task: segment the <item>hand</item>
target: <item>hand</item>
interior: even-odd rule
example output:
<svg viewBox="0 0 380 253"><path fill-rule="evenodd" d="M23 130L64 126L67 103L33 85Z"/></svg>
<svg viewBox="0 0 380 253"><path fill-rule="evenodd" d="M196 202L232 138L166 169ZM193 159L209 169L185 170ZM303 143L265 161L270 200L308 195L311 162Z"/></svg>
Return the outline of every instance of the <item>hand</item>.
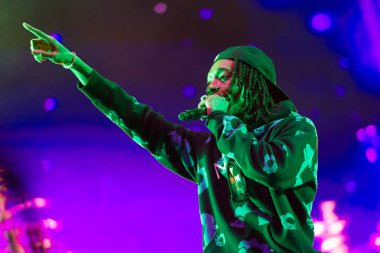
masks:
<svg viewBox="0 0 380 253"><path fill-rule="evenodd" d="M47 59L56 64L65 65L70 65L74 59L74 55L65 47L52 37L26 23L23 23L24 28L36 36L38 38L30 40L32 54L37 62L41 63Z"/></svg>
<svg viewBox="0 0 380 253"><path fill-rule="evenodd" d="M198 105L199 110L200 109L205 108L207 109L207 115L208 115L213 111L220 110L224 112L228 112L229 104L225 97L224 97L214 94L215 95L211 95L207 96L205 95L201 97L201 101Z"/></svg>

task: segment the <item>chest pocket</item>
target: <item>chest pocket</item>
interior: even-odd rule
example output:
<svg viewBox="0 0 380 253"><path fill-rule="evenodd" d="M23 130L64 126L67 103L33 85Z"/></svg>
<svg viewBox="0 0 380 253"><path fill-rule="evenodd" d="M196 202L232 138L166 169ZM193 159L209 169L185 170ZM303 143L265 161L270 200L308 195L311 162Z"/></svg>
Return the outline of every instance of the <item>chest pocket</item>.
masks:
<svg viewBox="0 0 380 253"><path fill-rule="evenodd" d="M235 161L231 160L229 160L227 164L227 166L225 176L228 182L228 184L231 196L231 199L235 201L241 201L247 199L249 195L247 190L246 181L246 180L242 173L240 168Z"/></svg>
<svg viewBox="0 0 380 253"><path fill-rule="evenodd" d="M230 198L234 201L241 201L247 199L249 195L246 184L246 179L237 163L232 159L227 157L226 155L222 155L222 156L214 165L218 180L224 178L227 182L230 193Z"/></svg>

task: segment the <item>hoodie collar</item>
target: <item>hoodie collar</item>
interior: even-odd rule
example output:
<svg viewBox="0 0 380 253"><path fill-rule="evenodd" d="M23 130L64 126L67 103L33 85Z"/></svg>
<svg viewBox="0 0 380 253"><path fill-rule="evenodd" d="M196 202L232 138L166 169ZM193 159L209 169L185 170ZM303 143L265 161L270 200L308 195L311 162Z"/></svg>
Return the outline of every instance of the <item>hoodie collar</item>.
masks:
<svg viewBox="0 0 380 253"><path fill-rule="evenodd" d="M266 116L266 120L262 120L255 122L248 122L246 127L250 130L252 130L261 126L269 123L275 120L276 120L287 117L288 116L293 112L297 112L297 110L295 106L292 101L288 100L284 100L279 102L273 106L270 112L271 113Z"/></svg>

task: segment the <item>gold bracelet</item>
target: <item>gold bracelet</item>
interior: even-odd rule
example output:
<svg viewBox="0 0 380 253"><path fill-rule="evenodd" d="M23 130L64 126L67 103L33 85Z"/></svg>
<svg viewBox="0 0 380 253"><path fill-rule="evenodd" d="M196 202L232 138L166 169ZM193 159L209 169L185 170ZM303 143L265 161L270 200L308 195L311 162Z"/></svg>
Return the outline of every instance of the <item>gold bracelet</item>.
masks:
<svg viewBox="0 0 380 253"><path fill-rule="evenodd" d="M63 64L63 67L67 69L71 69L69 68L73 67L76 57L76 53L75 52L71 52L73 56L73 58L72 62L68 65Z"/></svg>

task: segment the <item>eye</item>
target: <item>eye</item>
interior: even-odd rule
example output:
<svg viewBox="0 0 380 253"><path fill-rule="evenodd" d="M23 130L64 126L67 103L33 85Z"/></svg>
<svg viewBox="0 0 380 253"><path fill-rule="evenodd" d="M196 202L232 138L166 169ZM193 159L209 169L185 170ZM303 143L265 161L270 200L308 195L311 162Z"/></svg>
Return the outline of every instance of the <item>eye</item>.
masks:
<svg viewBox="0 0 380 253"><path fill-rule="evenodd" d="M219 79L220 80L223 82L227 81L229 77L230 76L225 75L224 76L220 76Z"/></svg>

